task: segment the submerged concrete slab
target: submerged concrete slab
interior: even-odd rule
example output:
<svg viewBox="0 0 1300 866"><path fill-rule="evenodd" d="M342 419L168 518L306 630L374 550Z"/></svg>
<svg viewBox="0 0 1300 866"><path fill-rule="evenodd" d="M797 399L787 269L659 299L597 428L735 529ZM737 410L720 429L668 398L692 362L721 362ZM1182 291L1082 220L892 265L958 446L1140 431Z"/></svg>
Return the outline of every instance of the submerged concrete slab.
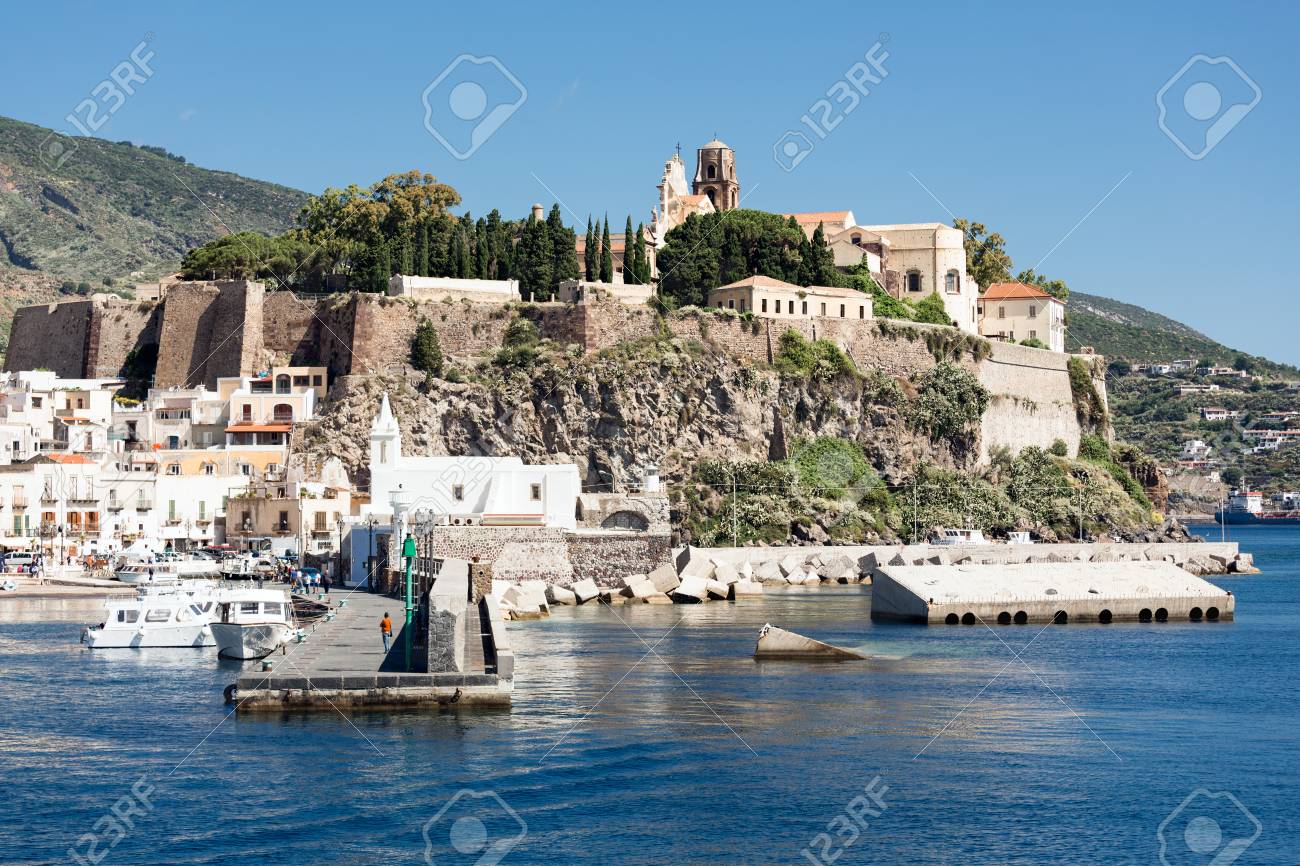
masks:
<svg viewBox="0 0 1300 866"><path fill-rule="evenodd" d="M764 625L760 632L754 655L758 659L828 660L833 661L866 659L870 657L858 651L833 646L829 644L773 626L769 623Z"/></svg>
<svg viewBox="0 0 1300 866"><path fill-rule="evenodd" d="M872 618L943 624L1017 624L1031 622L1083 622L1232 620L1236 601L1232 594L1167 562L1134 562L1118 563L1072 562L992 565L916 566L885 566L879 569L872 591Z"/></svg>

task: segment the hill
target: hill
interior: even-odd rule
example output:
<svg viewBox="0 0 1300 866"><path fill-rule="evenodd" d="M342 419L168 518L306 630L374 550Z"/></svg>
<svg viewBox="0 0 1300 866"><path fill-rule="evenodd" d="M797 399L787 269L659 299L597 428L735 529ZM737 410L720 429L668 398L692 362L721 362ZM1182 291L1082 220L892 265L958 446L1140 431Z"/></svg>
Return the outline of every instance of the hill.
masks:
<svg viewBox="0 0 1300 866"><path fill-rule="evenodd" d="M64 280L100 287L106 277L120 283L149 279L174 270L186 250L232 231L281 232L287 228L308 195L287 187L193 166L161 149L83 137L64 138L46 128L0 116L0 308L0 332L7 333L12 305L55 299ZM75 147L60 164L50 157L50 140Z"/></svg>
<svg viewBox="0 0 1300 866"><path fill-rule="evenodd" d="M1224 345L1180 322L1138 306L1073 290L1069 297L1068 311L1070 343L1093 347L1109 360L1140 362L1166 361L1184 358L1197 358L1200 362L1231 366L1238 355L1248 354ZM1255 371L1284 376L1300 375L1299 369L1251 355Z"/></svg>

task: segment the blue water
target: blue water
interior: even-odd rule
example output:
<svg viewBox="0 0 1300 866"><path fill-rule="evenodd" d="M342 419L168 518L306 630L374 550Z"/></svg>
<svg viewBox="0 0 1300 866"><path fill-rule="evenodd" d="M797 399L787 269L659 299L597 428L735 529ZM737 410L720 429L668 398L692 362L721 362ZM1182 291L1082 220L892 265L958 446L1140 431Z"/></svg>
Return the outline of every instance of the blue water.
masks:
<svg viewBox="0 0 1300 866"><path fill-rule="evenodd" d="M411 864L434 863L572 864L910 863L925 864L1159 863L1158 827L1195 791L1205 788L1166 827L1168 863L1205 863L1234 839L1245 840L1238 864L1300 863L1300 757L1296 754L1300 601L1300 530L1236 529L1233 534L1264 568L1264 574L1215 580L1239 596L1235 623L934 628L872 624L867 590L855 587L771 593L759 603L559 609L548 621L511 625L520 658L513 711L492 713L233 717L220 698L238 668L196 651L88 652L77 644L79 624L96 618L95 605L62 603L0 611L0 773L7 808L0 826L0 863L17 863L84 862L132 864L261 863ZM864 664L755 663L749 655L764 621L892 657ZM876 776L884 809L857 798ZM844 816L847 808L864 817L865 831Z"/></svg>

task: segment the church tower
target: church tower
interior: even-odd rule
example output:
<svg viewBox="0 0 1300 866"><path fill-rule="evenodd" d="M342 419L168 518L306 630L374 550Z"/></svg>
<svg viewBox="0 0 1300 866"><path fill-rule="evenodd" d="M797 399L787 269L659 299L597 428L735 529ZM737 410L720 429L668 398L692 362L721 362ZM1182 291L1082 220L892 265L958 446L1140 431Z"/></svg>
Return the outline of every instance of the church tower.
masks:
<svg viewBox="0 0 1300 866"><path fill-rule="evenodd" d="M386 470L395 470L401 455L401 440L400 429L392 412L387 393L384 393L379 411L372 423L370 434L370 461L372 480L377 469Z"/></svg>
<svg viewBox="0 0 1300 866"><path fill-rule="evenodd" d="M738 207L740 199L738 182L736 176L734 151L723 142L715 139L700 147L697 152L697 167L692 187L694 195L707 195L716 210L723 211Z"/></svg>

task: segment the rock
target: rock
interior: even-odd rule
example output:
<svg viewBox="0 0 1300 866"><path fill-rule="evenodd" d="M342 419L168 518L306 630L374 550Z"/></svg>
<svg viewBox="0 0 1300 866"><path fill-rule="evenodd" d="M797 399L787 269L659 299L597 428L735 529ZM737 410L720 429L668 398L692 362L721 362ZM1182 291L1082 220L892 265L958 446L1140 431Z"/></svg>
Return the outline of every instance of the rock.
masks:
<svg viewBox="0 0 1300 866"><path fill-rule="evenodd" d="M546 596L549 603L554 606L565 605L573 605L578 603L577 598L575 593L568 589L558 585L548 585L546 592Z"/></svg>
<svg viewBox="0 0 1300 866"><path fill-rule="evenodd" d="M817 571L822 578L830 582L845 584L858 581L859 571L856 562L848 556L838 555L825 558Z"/></svg>
<svg viewBox="0 0 1300 866"><path fill-rule="evenodd" d="M675 569L670 565L665 564L651 571L647 577L660 593L669 593L680 584L680 580Z"/></svg>
<svg viewBox="0 0 1300 866"><path fill-rule="evenodd" d="M706 579L700 577L683 575L681 582L671 594L674 601L680 603L691 603L702 602L707 599L708 591Z"/></svg>
<svg viewBox="0 0 1300 866"><path fill-rule="evenodd" d="M761 560L753 570L753 577L758 580L764 582L775 580L780 580L784 578L784 573L778 563L773 560Z"/></svg>
<svg viewBox="0 0 1300 866"><path fill-rule="evenodd" d="M748 580L754 576L754 569L753 564L750 560L746 559L737 567L736 571L740 578L744 580Z"/></svg>
<svg viewBox="0 0 1300 866"><path fill-rule="evenodd" d="M870 657L858 651L837 647L773 626L769 623L764 625L760 632L754 655L755 658L766 659L824 660L833 661L866 659Z"/></svg>
<svg viewBox="0 0 1300 866"><path fill-rule="evenodd" d="M576 582L570 585L570 589L576 597L579 604L585 603L600 596L601 591L592 579L588 578Z"/></svg>
<svg viewBox="0 0 1300 866"><path fill-rule="evenodd" d="M706 590L709 598L724 600L728 598L730 584L715 579L711 579L706 582Z"/></svg>
<svg viewBox="0 0 1300 866"><path fill-rule="evenodd" d="M747 580L743 580L729 585L730 597L733 600L746 597L754 597L763 595L763 584Z"/></svg>

